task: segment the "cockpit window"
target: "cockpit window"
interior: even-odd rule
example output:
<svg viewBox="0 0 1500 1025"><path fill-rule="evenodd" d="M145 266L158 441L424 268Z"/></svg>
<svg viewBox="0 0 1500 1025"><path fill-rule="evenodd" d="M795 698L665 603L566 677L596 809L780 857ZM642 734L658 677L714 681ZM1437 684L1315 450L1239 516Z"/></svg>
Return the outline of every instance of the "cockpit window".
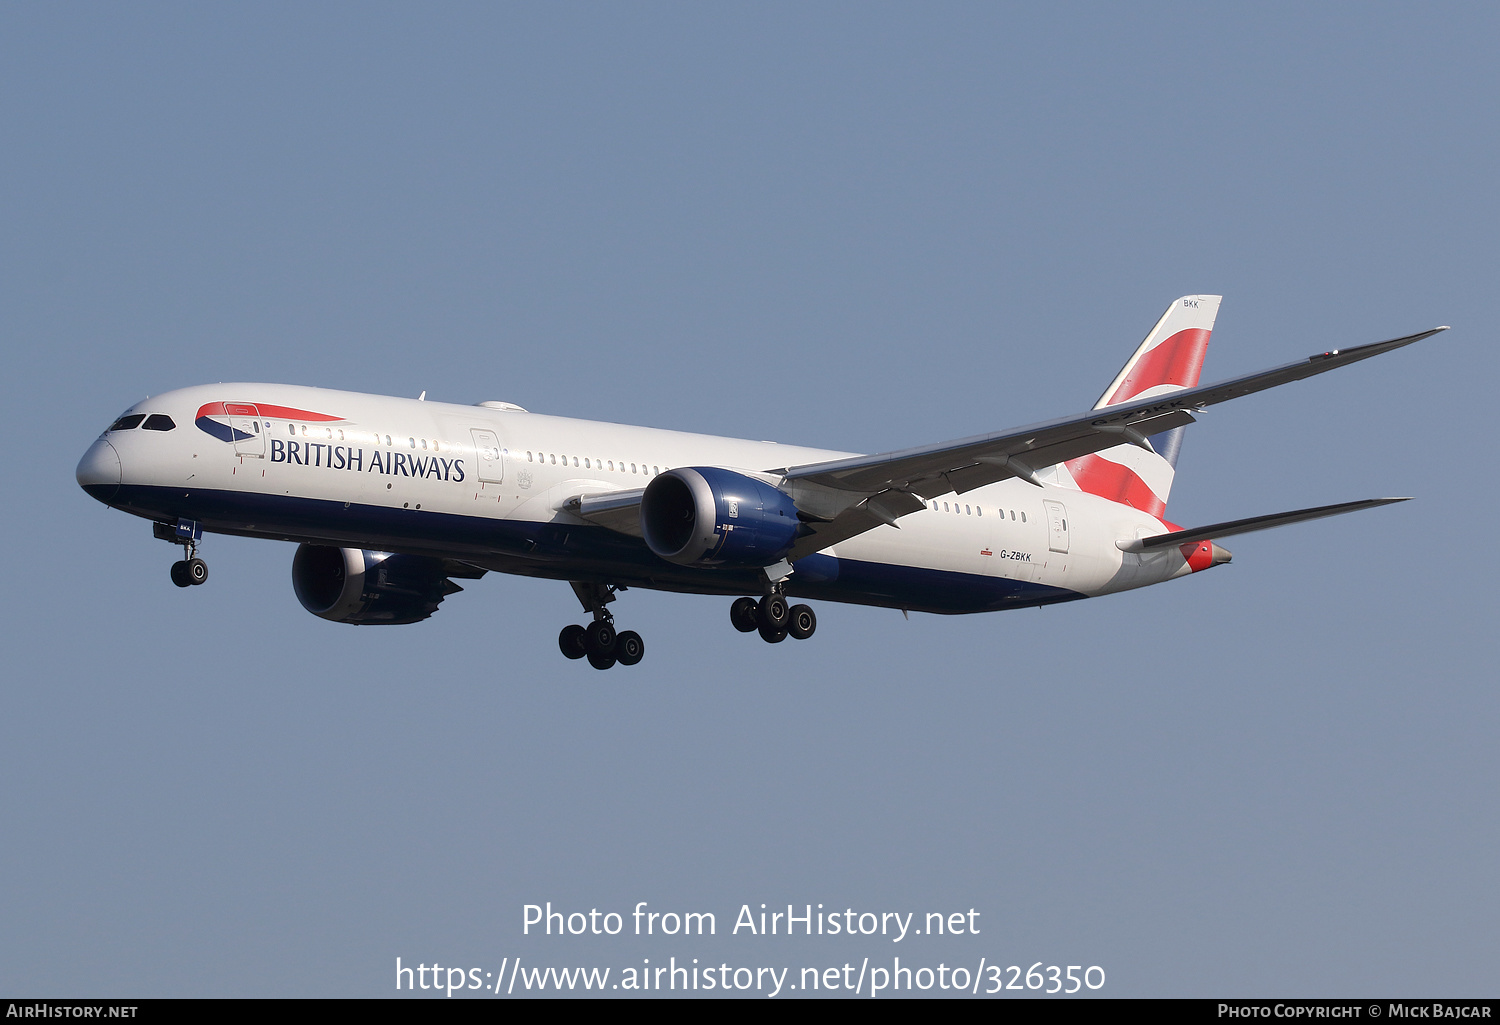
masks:
<svg viewBox="0 0 1500 1025"><path fill-rule="evenodd" d="M143 429L157 431L170 431L175 428L175 424L171 418L165 414L152 414L145 421L143 425Z"/></svg>
<svg viewBox="0 0 1500 1025"><path fill-rule="evenodd" d="M108 430L111 432L131 430L139 426L145 418L145 414L130 414L120 418L112 424Z"/></svg>

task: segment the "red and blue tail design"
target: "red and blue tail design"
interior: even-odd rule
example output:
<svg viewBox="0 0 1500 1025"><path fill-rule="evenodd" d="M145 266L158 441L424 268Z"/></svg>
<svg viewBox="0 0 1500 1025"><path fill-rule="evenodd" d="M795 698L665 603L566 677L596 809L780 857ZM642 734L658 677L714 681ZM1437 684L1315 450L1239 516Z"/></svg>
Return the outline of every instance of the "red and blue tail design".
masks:
<svg viewBox="0 0 1500 1025"><path fill-rule="evenodd" d="M1198 384L1210 336L1222 297L1196 294L1178 299L1169 307L1095 405L1095 409L1191 388ZM1163 517L1173 479L1183 427L1149 437L1152 453L1130 443L1068 461L1058 468L1058 479L1064 484Z"/></svg>

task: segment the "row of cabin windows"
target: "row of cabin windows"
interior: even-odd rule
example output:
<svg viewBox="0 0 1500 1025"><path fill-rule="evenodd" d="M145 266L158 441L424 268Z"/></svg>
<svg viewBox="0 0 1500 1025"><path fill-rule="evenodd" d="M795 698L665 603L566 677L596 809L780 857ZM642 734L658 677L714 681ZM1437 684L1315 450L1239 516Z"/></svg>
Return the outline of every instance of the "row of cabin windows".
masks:
<svg viewBox="0 0 1500 1025"><path fill-rule="evenodd" d="M652 476L658 475L661 471L659 467L620 461L617 468L616 461L574 457L565 455L527 451L528 462L538 462L546 464L579 467L587 469L607 470L621 472L629 472L633 474L640 473Z"/></svg>
<svg viewBox="0 0 1500 1025"><path fill-rule="evenodd" d="M951 506L951 512L958 514L983 516L983 508L977 505L973 506L954 502ZM946 502L930 501L930 507L932 511L950 512L950 503ZM1015 510L1009 510L1009 518L1014 521L1018 518ZM1003 520L1006 516L1007 510L1001 509L996 511ZM1024 511L1020 513L1020 522L1028 522Z"/></svg>
<svg viewBox="0 0 1500 1025"><path fill-rule="evenodd" d="M132 430L138 427L148 430L169 431L175 428L175 424L167 414L132 414L120 418L109 428L110 432ZM984 516L982 506L934 501L929 502L931 510L966 515ZM583 458L572 456L571 467L616 471L616 461ZM570 456L527 451L528 462L538 462L568 466ZM660 467L619 461L618 472L625 472L628 464L630 474L645 473L651 476L660 475ZM408 437L408 446L413 449L428 450L428 440ZM342 429L324 428L325 436L329 439L345 440L345 433ZM393 445L391 436L374 434L374 444ZM298 425L289 423L288 428L291 435L298 436ZM432 451L441 451L438 440L431 440ZM301 436L308 436L308 425L301 425ZM1019 516L1019 522L1027 522L1026 512L1022 511ZM1016 510L1009 510L1009 519L1017 520ZM1008 510L1001 509L997 512L1003 520Z"/></svg>
<svg viewBox="0 0 1500 1025"><path fill-rule="evenodd" d="M175 423L168 415L159 413L150 415L142 414L131 414L120 418L111 425L107 433L132 430L138 427L146 430L159 431L172 431L175 427Z"/></svg>
<svg viewBox="0 0 1500 1025"><path fill-rule="evenodd" d="M429 439L417 439L409 436L408 441L409 448L414 449L429 450ZM324 428L326 439L333 440L344 441L345 433L342 429ZM383 444L389 448L394 444L390 435L382 435L378 434L371 434L375 445ZM298 436L298 425L289 423L289 435ZM442 451L438 440L431 440L430 447L432 451ZM305 437L309 436L308 425L301 425L300 434ZM265 425L269 428L271 424L268 420ZM317 428L313 427L314 436Z"/></svg>
<svg viewBox="0 0 1500 1025"><path fill-rule="evenodd" d="M571 466L589 469L603 469L616 470L616 461L585 458L574 456L571 459ZM528 462L541 462L556 465L560 462L565 466L569 465L569 457L565 455L527 451ZM631 474L644 473L654 476L661 472L659 467L620 461L618 465L618 472L626 472L627 465ZM408 437L408 446L413 449L429 450L429 443L427 439L418 439ZM342 429L324 428L326 437L332 441L336 436L339 441L345 441L345 433ZM374 434L374 443L378 445L383 442L387 447L393 445L391 436ZM298 425L288 423L289 433L295 437L298 433ZM441 451L440 443L436 440L431 440L431 451ZM300 434L305 437L309 435L308 425L300 425ZM509 455L508 449L503 449L502 454Z"/></svg>
<svg viewBox="0 0 1500 1025"><path fill-rule="evenodd" d="M138 427L148 430L169 431L175 428L175 424L167 414L132 414L120 418L111 425L109 432L132 430ZM966 515L984 516L982 507L973 505L935 501L930 502L931 510ZM616 471L616 461L583 458L572 456L571 467ZM528 462L538 462L568 466L570 456L527 451ZM618 472L625 472L627 465L631 474L644 473L651 476L660 475L660 467L619 461ZM325 436L331 440L346 441L343 429L324 428ZM413 449L428 450L428 440L408 437L408 446ZM391 436L374 434L374 444L393 445ZM298 424L288 423L289 435L298 436ZM308 427L304 423L299 431L303 437L309 436ZM432 439L431 450L440 451L439 441ZM1009 510L1009 518L1014 521L1018 518L1015 510ZM1019 517L1020 522L1027 522L1026 512L1022 511ZM1001 509L997 512L1003 520L1008 510Z"/></svg>

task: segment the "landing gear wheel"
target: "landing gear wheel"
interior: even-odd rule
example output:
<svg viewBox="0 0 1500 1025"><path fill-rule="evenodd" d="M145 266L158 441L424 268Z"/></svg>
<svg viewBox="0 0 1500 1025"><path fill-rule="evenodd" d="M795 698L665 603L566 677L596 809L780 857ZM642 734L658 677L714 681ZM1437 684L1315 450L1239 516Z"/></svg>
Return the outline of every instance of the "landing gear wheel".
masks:
<svg viewBox="0 0 1500 1025"><path fill-rule="evenodd" d="M788 630L786 626L772 627L767 624L763 624L757 628L762 639L769 643L778 643L784 640L788 635Z"/></svg>
<svg viewBox="0 0 1500 1025"><path fill-rule="evenodd" d="M764 596L757 605L756 614L757 624L761 627L763 636L765 636L765 628L780 629L786 627L789 617L789 610L785 598L779 594L772 594Z"/></svg>
<svg viewBox="0 0 1500 1025"><path fill-rule="evenodd" d="M802 640L811 637L816 630L817 622L815 612L809 607L803 603L790 607L787 628L788 633L795 639Z"/></svg>
<svg viewBox="0 0 1500 1025"><path fill-rule="evenodd" d="M614 666L616 662L616 658L612 655L600 655L591 653L586 656L590 665L599 670L606 670Z"/></svg>
<svg viewBox="0 0 1500 1025"><path fill-rule="evenodd" d="M585 646L585 628L577 624L570 624L562 629L558 639L559 647L563 655L569 659L574 660L585 657L587 653Z"/></svg>
<svg viewBox="0 0 1500 1025"><path fill-rule="evenodd" d="M585 647L592 660L592 655L608 656L613 665L617 636L614 627L606 620L596 620L585 627ZM608 668L608 666L602 666L594 663L596 668Z"/></svg>
<svg viewBox="0 0 1500 1025"><path fill-rule="evenodd" d="M626 666L632 666L640 662L644 655L644 643L639 634L634 631L625 631L618 634L615 647L615 656L620 664Z"/></svg>
<svg viewBox="0 0 1500 1025"><path fill-rule="evenodd" d="M172 581L176 586L184 588L191 586L193 582L189 577L188 564L186 560L181 560L172 564L170 571L170 576Z"/></svg>
<svg viewBox="0 0 1500 1025"><path fill-rule="evenodd" d="M202 585L208 579L208 567L202 559L194 557L186 562L186 575L191 585Z"/></svg>
<svg viewBox="0 0 1500 1025"><path fill-rule="evenodd" d="M735 600L731 607L730 614L731 622L735 629L743 633L754 632L757 628L756 612L758 603L755 599L748 597L742 597Z"/></svg>

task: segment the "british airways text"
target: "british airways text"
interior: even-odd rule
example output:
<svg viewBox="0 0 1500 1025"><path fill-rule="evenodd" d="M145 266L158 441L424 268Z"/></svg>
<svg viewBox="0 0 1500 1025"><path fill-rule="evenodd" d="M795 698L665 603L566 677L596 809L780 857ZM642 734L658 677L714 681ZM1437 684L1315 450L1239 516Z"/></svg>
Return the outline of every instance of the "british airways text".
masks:
<svg viewBox="0 0 1500 1025"><path fill-rule="evenodd" d="M274 438L271 442L271 463L285 462L301 465L423 478L435 478L446 481L461 482L465 479L462 459L446 459L436 456L422 456L398 452L384 453L377 450L368 454L361 448L312 442L286 441Z"/></svg>

